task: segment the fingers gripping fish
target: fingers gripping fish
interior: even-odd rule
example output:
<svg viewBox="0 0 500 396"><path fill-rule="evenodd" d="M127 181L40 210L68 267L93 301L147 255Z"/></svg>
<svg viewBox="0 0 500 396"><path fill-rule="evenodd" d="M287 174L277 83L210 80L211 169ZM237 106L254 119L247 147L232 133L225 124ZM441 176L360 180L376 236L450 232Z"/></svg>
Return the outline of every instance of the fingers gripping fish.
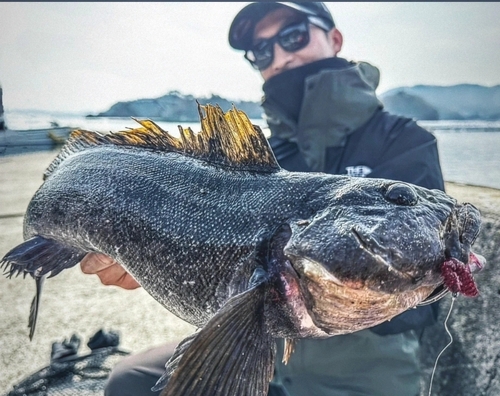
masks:
<svg viewBox="0 0 500 396"><path fill-rule="evenodd" d="M260 128L252 125L244 113L233 108L225 114L218 106L199 106L202 131L196 134L181 127L176 138L150 121L139 121L141 128L104 135L87 131L74 131L61 152L45 172L43 184L33 197L26 212L24 227L25 242L8 252L2 261L10 276L29 273L36 279L37 291L30 317L31 337L34 332L42 280L76 264L89 252L99 252L116 260L158 301L172 313L201 329L180 343L158 385L165 395L265 395L272 377L275 354L274 338L330 337L372 327L447 290L474 295L474 285L468 269L482 260L469 250L479 230L480 214L471 204L459 204L445 193L390 180L289 172L280 168Z"/></svg>

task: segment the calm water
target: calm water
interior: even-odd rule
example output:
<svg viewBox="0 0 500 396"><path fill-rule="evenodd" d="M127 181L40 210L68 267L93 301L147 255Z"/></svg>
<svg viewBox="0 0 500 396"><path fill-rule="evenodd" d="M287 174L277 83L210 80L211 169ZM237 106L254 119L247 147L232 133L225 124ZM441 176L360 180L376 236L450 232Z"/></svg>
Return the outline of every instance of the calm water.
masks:
<svg viewBox="0 0 500 396"><path fill-rule="evenodd" d="M419 124L432 132L437 137L442 169L445 180L500 189L500 121L420 121ZM80 114L70 114L27 111L7 111L5 115L6 122L10 129L22 130L27 129L50 128L52 122L56 122L61 126L66 126L104 132L123 130L129 127L133 128L139 125L130 118L86 118ZM177 133L179 123L157 122L162 128L172 133ZM182 127L190 127L196 132L200 130L199 122L187 123L181 122ZM256 125L265 126L264 120L252 120Z"/></svg>
<svg viewBox="0 0 500 396"><path fill-rule="evenodd" d="M480 186L492 187L500 189L500 121L434 121L432 122L419 122L419 124L432 132L437 138L443 175L445 180Z"/></svg>

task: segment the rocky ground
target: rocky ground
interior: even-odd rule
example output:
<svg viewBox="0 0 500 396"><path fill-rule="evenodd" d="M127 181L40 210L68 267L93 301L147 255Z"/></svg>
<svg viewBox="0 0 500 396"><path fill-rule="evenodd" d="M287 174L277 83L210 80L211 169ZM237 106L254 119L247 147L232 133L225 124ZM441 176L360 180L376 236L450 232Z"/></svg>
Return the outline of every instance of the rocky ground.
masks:
<svg viewBox="0 0 500 396"><path fill-rule="evenodd" d="M483 270L475 276L480 293L477 298L468 298L460 296L455 300L447 325L453 338L452 344L444 351L437 364L432 387L432 395L481 396L500 396L500 334L498 325L500 318L500 190L473 187L448 183L446 187L448 193L461 201L472 203L479 208L482 214L482 228L473 248L475 252L482 254L487 259L487 264ZM423 396L428 394L429 382L437 356L449 342L450 338L445 329L444 323L453 299L449 296L443 300L439 323L426 329L423 338L424 345L422 359L425 374L424 378L425 384Z"/></svg>
<svg viewBox="0 0 500 396"><path fill-rule="evenodd" d="M118 330L121 335L121 345L124 349L136 352L154 345L178 339L192 332L194 328L169 313L143 290L125 291L118 288L101 286L96 277L83 275L77 267L46 281L42 299L40 316L33 341L29 342L27 325L30 302L35 292L34 281L30 278L0 279L0 395L6 392L19 380L49 363L51 344L77 333L83 339L82 352L88 351L85 342L99 329ZM433 386L433 395L500 395L500 333L496 328L500 320L500 275L498 271L500 252L500 190L447 183L447 192L459 200L475 204L483 213L484 225L475 250L488 258L488 265L476 278L481 294L477 299L459 297L456 301L448 325L455 341L443 354L438 363ZM0 257L22 241L22 217L31 197L42 182L42 173L56 154L48 152L18 156L0 157ZM444 300L440 323L429 329L424 335L425 396L436 357L448 341L443 322L451 301L449 297Z"/></svg>

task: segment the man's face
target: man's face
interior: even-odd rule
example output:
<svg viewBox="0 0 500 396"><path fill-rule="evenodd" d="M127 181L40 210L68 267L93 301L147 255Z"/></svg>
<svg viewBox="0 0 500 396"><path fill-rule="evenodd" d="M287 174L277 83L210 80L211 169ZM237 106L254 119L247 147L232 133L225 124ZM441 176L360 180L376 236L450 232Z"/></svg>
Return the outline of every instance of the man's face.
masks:
<svg viewBox="0 0 500 396"><path fill-rule="evenodd" d="M342 37L340 33L337 29L332 29L329 33L311 24L309 25L310 43L304 48L295 52L288 52L282 49L278 43L274 43L274 58L270 66L260 72L265 81L278 74L286 70L292 69L318 60L335 56L342 46ZM293 10L286 8L278 8L268 14L260 21L255 25L253 39L255 44L258 40L267 39L274 36L284 27L301 19L301 15Z"/></svg>

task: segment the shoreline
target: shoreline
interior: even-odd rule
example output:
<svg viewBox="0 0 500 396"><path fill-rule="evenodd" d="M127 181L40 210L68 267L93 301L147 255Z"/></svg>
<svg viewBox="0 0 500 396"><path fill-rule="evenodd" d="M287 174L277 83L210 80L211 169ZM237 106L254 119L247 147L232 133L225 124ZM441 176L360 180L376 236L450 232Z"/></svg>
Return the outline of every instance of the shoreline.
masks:
<svg viewBox="0 0 500 396"><path fill-rule="evenodd" d="M103 287L96 276L82 276L79 267L69 271L64 271L56 277L46 281L41 299L40 313L33 341L29 342L27 325L30 304L35 292L34 281L28 277L8 279L0 275L0 370L2 374L0 381L0 392L8 392L13 385L28 375L49 364L51 343L70 338L74 332L83 338L80 353L87 353L86 341L99 329L114 330L121 334L121 348L136 353L152 346L179 339L195 331L194 327L182 321L166 310L142 289L128 291L115 287ZM29 201L42 182L43 172L59 152L55 151L6 156L0 156L0 257L4 256L10 249L22 242L22 232L23 216ZM500 190L493 188L446 182L447 193L462 202L469 202L486 212L500 214Z"/></svg>

